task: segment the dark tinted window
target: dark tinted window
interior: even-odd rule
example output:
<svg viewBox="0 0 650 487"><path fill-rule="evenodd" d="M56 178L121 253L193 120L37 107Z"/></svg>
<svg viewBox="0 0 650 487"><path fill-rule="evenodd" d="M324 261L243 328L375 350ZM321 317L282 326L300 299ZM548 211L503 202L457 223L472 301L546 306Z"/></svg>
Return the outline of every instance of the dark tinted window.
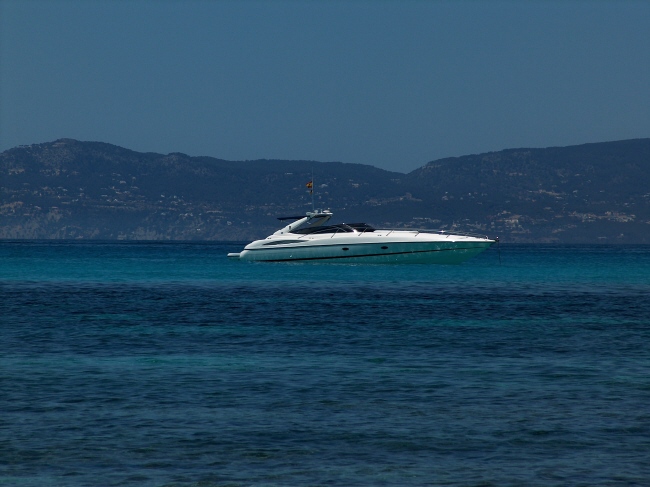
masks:
<svg viewBox="0 0 650 487"><path fill-rule="evenodd" d="M353 229L349 225L343 224L335 224L337 225L321 226L293 230L291 233L302 234L321 234L326 233L349 232L353 232Z"/></svg>

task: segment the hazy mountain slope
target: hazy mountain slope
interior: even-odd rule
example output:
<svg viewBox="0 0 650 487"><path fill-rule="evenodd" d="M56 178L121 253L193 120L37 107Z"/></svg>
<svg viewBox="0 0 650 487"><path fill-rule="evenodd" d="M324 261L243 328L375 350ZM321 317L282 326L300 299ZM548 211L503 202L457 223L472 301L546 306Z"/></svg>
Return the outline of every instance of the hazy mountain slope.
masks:
<svg viewBox="0 0 650 487"><path fill-rule="evenodd" d="M177 153L168 154L140 153L105 143L64 140L14 148L0 154L0 238L203 239L247 239L264 236L277 227L276 216L299 214L312 207L306 184L315 175L316 206L331 208L339 221L365 221L382 226L456 228L500 236L505 241L612 242L650 242L650 138L548 149L516 149L433 161L408 174L394 173L366 165L307 161L228 161L207 157L192 157Z"/></svg>

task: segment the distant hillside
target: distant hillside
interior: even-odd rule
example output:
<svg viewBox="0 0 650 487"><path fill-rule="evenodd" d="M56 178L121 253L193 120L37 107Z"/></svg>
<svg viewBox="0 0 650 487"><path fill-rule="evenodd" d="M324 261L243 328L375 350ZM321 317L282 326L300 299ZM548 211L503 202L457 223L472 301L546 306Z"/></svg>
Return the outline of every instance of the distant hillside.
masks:
<svg viewBox="0 0 650 487"><path fill-rule="evenodd" d="M454 229L480 232L510 242L568 242L650 243L650 138L548 149L515 149L434 161L408 174L385 171L371 166L333 162L258 160L254 161L231 161L180 154L139 153L105 143L64 140L14 148L0 154L0 239L44 238L218 240L246 240L265 236L278 227L277 216L299 214L311 208L311 199L304 185L315 175L316 206L333 209L336 221L367 221L377 226Z"/></svg>

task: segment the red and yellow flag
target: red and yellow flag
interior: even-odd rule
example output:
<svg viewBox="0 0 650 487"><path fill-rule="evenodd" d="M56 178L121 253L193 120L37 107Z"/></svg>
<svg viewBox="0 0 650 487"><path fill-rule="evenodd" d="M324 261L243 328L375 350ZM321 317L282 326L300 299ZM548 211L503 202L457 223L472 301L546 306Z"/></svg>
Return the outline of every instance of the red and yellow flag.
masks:
<svg viewBox="0 0 650 487"><path fill-rule="evenodd" d="M306 185L307 188L312 189L313 187L313 181L309 181Z"/></svg>

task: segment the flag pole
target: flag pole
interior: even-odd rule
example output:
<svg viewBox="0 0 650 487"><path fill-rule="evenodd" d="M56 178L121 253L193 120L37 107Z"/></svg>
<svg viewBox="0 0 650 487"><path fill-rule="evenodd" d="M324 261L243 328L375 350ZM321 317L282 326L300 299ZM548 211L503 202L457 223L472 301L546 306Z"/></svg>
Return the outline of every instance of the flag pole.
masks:
<svg viewBox="0 0 650 487"><path fill-rule="evenodd" d="M314 179L313 166L312 169L312 176L311 180L312 184L311 192L312 200L312 212L315 212L314 195Z"/></svg>

